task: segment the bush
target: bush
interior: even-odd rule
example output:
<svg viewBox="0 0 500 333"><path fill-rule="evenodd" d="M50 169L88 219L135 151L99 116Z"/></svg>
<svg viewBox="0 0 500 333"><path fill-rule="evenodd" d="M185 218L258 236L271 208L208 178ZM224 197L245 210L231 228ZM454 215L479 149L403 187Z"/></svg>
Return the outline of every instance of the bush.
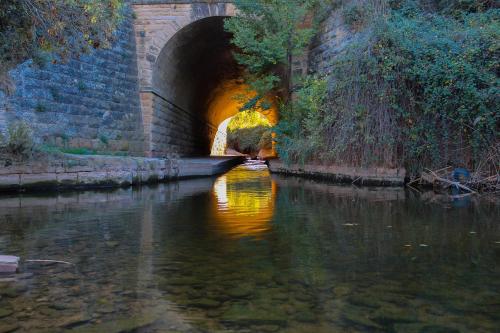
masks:
<svg viewBox="0 0 500 333"><path fill-rule="evenodd" d="M273 145L273 140L272 131L270 130L266 130L262 135L259 141L258 146L259 149L272 149Z"/></svg>
<svg viewBox="0 0 500 333"><path fill-rule="evenodd" d="M228 147L243 153L254 155L264 146L268 146L269 144L268 139L271 125L265 117L256 111L242 111L232 118L227 127L227 141Z"/></svg>
<svg viewBox="0 0 500 333"><path fill-rule="evenodd" d="M354 4L345 8L342 13L342 16L346 25L347 25L352 29L356 30L360 29L364 26L367 21L369 17L369 6L365 5L358 4Z"/></svg>
<svg viewBox="0 0 500 333"><path fill-rule="evenodd" d="M453 16L444 11L429 11L429 7L420 7L416 1L400 1L400 4L374 22L350 44L345 52L334 59L330 93L327 105L321 106L321 97L312 90L311 81L298 92L297 108L283 108L278 129L277 149L280 157L294 161L316 159L348 165L365 165L404 166L411 172L417 172L424 167L432 168L446 164L464 165L473 168L490 147L499 142L499 97L498 60L500 53L498 44L500 27L499 23L500 11L494 8L483 12L465 11Z"/></svg>
<svg viewBox="0 0 500 333"><path fill-rule="evenodd" d="M236 129L228 133L227 141L228 147L238 151L242 153L253 155L257 154L260 149L260 144L264 135L268 132L269 128L264 126L256 126L258 127Z"/></svg>
<svg viewBox="0 0 500 333"><path fill-rule="evenodd" d="M24 122L17 122L9 126L8 130L8 134L5 146L7 152L12 155L23 158L31 155L34 146L33 133L30 127Z"/></svg>
<svg viewBox="0 0 500 333"><path fill-rule="evenodd" d="M301 83L301 85L296 92L296 96L292 105L282 105L280 109L280 120L277 126L275 126L276 138L277 143L276 148L279 155L286 163L296 162L298 161L302 162L313 159L314 155L323 149L325 139L323 128L323 124L329 120L326 111L327 87L326 79L313 76L307 76Z"/></svg>

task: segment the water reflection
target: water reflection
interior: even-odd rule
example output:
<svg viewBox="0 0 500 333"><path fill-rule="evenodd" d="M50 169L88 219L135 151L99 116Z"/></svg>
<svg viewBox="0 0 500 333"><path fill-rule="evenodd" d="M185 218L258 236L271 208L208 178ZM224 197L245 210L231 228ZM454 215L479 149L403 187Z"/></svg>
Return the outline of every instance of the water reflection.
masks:
<svg viewBox="0 0 500 333"><path fill-rule="evenodd" d="M268 170L266 166L262 164L247 164L238 167L231 172L218 178L215 183L213 189L214 201L213 208L214 220L213 218L214 228L230 237L238 238L243 237L254 237L259 238L271 228L270 222L273 216L276 191L276 187L275 183L271 178Z"/></svg>
<svg viewBox="0 0 500 333"><path fill-rule="evenodd" d="M495 204L471 201L466 207L456 208L411 197L401 189L382 189L343 187L292 178L270 177L266 171L240 167L215 180L200 179L149 187L102 192L69 193L45 197L23 196L0 199L0 252L32 259L55 259L73 262L75 266L70 267L54 264L23 264L21 273L14 277L0 277L0 332L263 332L307 333L318 332L496 332L500 326L500 242L499 207Z"/></svg>

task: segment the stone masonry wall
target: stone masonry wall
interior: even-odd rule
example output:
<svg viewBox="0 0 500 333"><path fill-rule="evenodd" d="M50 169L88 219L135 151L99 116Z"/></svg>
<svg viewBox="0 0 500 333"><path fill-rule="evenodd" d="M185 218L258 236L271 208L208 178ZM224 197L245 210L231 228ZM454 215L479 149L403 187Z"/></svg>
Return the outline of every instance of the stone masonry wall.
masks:
<svg viewBox="0 0 500 333"><path fill-rule="evenodd" d="M170 154L177 154L181 156L188 156L195 152L203 152L204 142L212 134L206 132L213 130L206 121L194 114L177 107L160 96L152 93L141 93L141 101L144 111L148 110L152 110L152 116L144 115L146 133L150 133L150 149L152 157L164 157ZM148 122L147 117L152 117ZM206 156L210 153L206 151Z"/></svg>
<svg viewBox="0 0 500 333"><path fill-rule="evenodd" d="M326 19L322 23L315 39L312 44L309 54L309 71L322 75L326 75L330 73L332 68L332 62L333 58L339 55L355 38L355 34L350 31L344 23L342 16L342 6L334 9Z"/></svg>
<svg viewBox="0 0 500 333"><path fill-rule="evenodd" d="M0 130L5 129L8 124L20 121L28 123L33 129L37 140L42 144L73 147L83 147L108 151L119 151L137 155L144 155L142 122L139 98L135 38L131 14L116 33L116 42L111 49L102 49L61 64L35 65L30 59L10 72L15 86L15 91L10 95L0 95Z"/></svg>
<svg viewBox="0 0 500 333"><path fill-rule="evenodd" d="M36 190L54 190L72 188L107 187L127 186L148 183L156 183L176 179L214 176L227 171L236 165L242 162L243 158L239 157L173 159L93 155L92 156L65 154L61 156L41 156L37 159L0 165L0 193L5 192Z"/></svg>

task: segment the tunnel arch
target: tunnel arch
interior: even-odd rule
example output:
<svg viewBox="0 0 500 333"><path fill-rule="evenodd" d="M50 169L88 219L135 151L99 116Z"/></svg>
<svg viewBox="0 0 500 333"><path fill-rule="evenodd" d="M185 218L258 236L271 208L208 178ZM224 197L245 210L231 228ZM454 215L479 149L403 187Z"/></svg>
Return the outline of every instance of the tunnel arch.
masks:
<svg viewBox="0 0 500 333"><path fill-rule="evenodd" d="M154 4L147 2L135 5L134 10L137 17L135 21L139 83L144 134L144 151L146 156L163 157L173 153L183 156L208 156L220 123L238 112L239 104L231 97L246 90L242 80L242 70L236 62L232 54L234 50L230 42L232 36L224 30L224 19L234 15L234 5L227 1L220 0L207 3L196 3L176 4L170 3Z"/></svg>
<svg viewBox="0 0 500 333"><path fill-rule="evenodd" d="M163 107L156 109L154 120L160 127L153 131L153 142L157 142L155 152L165 150L175 150L182 155L208 155L210 151L210 142L216 131L219 123L218 119L209 113L211 103L221 90L240 85L241 69L237 64L232 54L233 50L230 41L231 35L224 31L224 20L227 16L212 16L195 21L177 32L166 44L160 53L153 68L152 86Z"/></svg>

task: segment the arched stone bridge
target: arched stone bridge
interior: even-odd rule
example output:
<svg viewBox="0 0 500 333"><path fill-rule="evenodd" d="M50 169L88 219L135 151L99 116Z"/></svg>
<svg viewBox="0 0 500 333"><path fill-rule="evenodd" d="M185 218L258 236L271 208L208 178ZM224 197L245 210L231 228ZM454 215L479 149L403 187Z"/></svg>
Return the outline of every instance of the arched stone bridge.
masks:
<svg viewBox="0 0 500 333"><path fill-rule="evenodd" d="M109 152L160 157L173 153L183 156L201 156L208 155L218 127L223 121L237 113L239 108L234 96L245 92L242 80L242 69L234 60L230 34L224 30L224 19L235 14L234 4L228 0L128 0L130 10L116 33L117 38L112 48L99 50L67 61L38 63L30 59L9 72L13 90L0 92L0 133L6 133L9 126L20 121L30 124L39 144L74 149L86 148L99 152ZM276 112L269 112L268 119L276 121Z"/></svg>
<svg viewBox="0 0 500 333"><path fill-rule="evenodd" d="M134 26L136 41L140 99L145 140L145 150L147 155L156 156L176 152L183 155L208 154L218 124L231 115L210 107L220 95L235 85L240 76L239 69L231 54L230 36L223 29L224 18L234 15L234 5L229 1L167 1L147 0L133 2Z"/></svg>

